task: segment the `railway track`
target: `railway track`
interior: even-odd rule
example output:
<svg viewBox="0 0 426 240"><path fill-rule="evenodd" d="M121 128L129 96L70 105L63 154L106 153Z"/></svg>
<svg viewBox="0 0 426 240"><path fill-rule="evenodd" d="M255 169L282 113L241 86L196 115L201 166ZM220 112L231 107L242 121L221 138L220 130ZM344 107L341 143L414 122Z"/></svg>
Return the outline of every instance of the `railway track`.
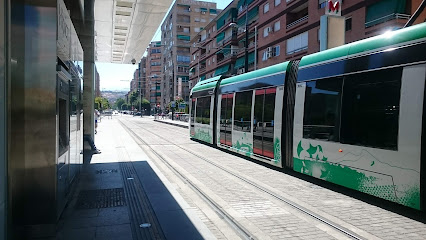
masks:
<svg viewBox="0 0 426 240"><path fill-rule="evenodd" d="M285 197L281 196L237 173L230 171L221 165L187 149L181 146L176 144L169 140L148 129L132 123L131 124L136 126L165 141L174 146L223 171L242 181L256 189L295 209L301 213L310 217L328 226L351 239L365 239L365 238L341 225L334 222L324 217L309 210ZM227 213L212 199L181 173L177 170L161 156L161 154L155 150L145 141L130 128L120 120L121 125L128 131L133 138L137 139L144 144L165 164L178 176L185 182L189 184L193 190L199 194L219 215L223 217L236 232L244 239L255 239L255 237L246 229L237 222Z"/></svg>

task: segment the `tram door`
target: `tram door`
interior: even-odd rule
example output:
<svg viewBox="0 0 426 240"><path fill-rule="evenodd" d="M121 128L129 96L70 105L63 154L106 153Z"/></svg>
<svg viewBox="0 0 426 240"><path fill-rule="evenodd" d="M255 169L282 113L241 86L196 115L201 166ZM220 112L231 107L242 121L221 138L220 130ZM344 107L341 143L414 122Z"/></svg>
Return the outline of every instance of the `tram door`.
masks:
<svg viewBox="0 0 426 240"><path fill-rule="evenodd" d="M233 93L230 94L223 94L222 97L221 101L220 120L220 144L232 147L232 111L234 95Z"/></svg>
<svg viewBox="0 0 426 240"><path fill-rule="evenodd" d="M259 155L263 156L274 159L274 145L273 141L274 137L274 121L276 88L270 88L268 89L260 89L255 91L254 117L253 120L253 153Z"/></svg>
<svg viewBox="0 0 426 240"><path fill-rule="evenodd" d="M62 69L57 72L57 151L58 155L57 164L57 195L58 207L57 211L58 215L63 211L61 210L65 207L67 192L68 194L69 180L70 147L70 115L69 92L69 88L70 76L62 67L58 67Z"/></svg>

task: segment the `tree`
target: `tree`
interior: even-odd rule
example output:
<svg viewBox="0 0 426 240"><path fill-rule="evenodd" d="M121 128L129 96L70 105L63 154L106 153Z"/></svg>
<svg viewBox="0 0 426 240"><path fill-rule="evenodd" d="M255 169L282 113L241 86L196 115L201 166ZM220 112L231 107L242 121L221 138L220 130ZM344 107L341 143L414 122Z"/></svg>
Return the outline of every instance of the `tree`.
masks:
<svg viewBox="0 0 426 240"><path fill-rule="evenodd" d="M122 105L125 104L125 100L122 98L118 98L120 99L117 99L114 105L115 108L119 110L123 109L122 108Z"/></svg>
<svg viewBox="0 0 426 240"><path fill-rule="evenodd" d="M99 110L103 110L111 108L110 107L109 101L105 98L100 97L96 97L95 100L95 109Z"/></svg>

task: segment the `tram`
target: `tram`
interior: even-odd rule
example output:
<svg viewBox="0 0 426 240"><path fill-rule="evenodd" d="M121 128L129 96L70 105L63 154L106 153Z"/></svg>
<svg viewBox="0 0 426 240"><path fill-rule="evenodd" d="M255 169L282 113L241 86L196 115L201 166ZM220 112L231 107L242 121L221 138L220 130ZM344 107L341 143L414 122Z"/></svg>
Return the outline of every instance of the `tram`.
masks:
<svg viewBox="0 0 426 240"><path fill-rule="evenodd" d="M300 60L287 62L224 79L220 76L198 82L191 91L190 122L190 137L281 168L289 168L295 171L419 210L426 211L426 147L425 85L426 71L426 23L424 23L306 56Z"/></svg>

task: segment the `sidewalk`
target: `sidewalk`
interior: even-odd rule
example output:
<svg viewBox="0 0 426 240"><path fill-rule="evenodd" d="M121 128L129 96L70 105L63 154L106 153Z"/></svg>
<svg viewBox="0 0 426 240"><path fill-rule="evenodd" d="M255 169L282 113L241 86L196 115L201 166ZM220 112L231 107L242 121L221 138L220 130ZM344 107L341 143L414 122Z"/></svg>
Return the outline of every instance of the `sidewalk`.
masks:
<svg viewBox="0 0 426 240"><path fill-rule="evenodd" d="M168 118L161 119L161 117L157 117L153 120L159 122L161 122L167 124L176 126L184 128L189 128L189 122L187 122L176 120L172 120Z"/></svg>
<svg viewBox="0 0 426 240"><path fill-rule="evenodd" d="M70 202L61 217L58 229L57 239L76 239L80 240L89 239L115 240L140 239L210 239L214 237L193 211L147 156L119 123L117 119L108 119L104 118L98 127L98 132L95 137L96 146L103 153L90 156L85 159L85 163L82 167L78 186Z"/></svg>

